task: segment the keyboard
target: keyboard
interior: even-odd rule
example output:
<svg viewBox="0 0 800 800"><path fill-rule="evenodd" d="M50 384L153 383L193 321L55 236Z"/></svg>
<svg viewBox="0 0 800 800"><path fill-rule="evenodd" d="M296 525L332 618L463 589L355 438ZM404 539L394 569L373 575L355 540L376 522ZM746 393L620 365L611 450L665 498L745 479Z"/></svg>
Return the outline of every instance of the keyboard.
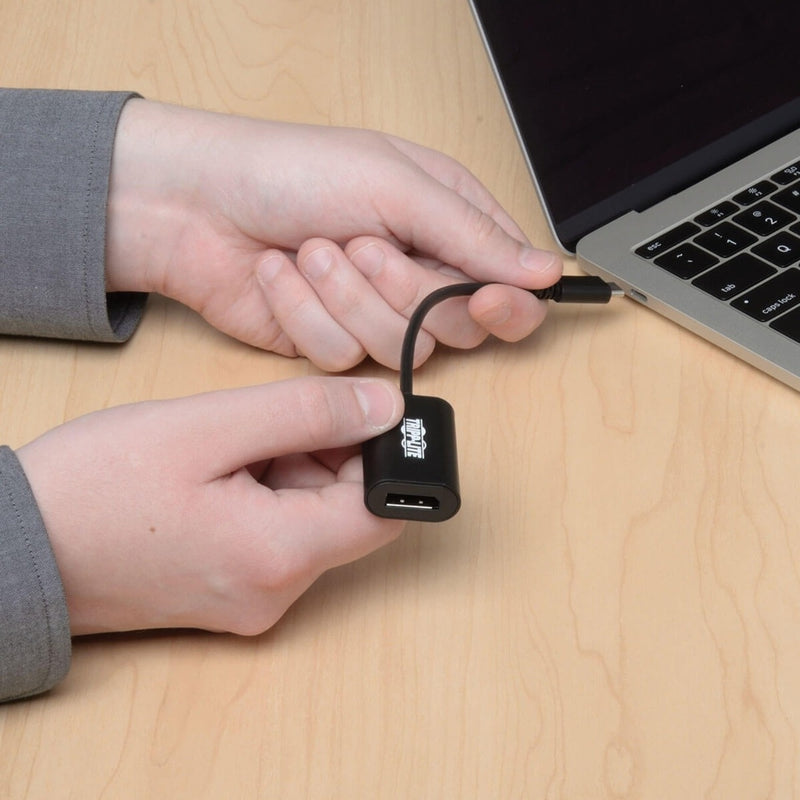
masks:
<svg viewBox="0 0 800 800"><path fill-rule="evenodd" d="M635 249L636 254L764 324L800 343L800 160L728 197L720 199L715 205L663 232Z"/></svg>

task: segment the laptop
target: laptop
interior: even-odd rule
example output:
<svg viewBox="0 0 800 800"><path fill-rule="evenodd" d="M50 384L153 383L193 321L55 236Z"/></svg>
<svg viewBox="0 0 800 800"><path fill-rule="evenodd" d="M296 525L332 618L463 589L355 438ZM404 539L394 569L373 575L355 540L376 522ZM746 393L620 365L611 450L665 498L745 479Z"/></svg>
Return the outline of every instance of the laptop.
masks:
<svg viewBox="0 0 800 800"><path fill-rule="evenodd" d="M574 254L581 269L619 284L627 295L796 389L800 389L800 2L793 0L677 0L662 4L600 0L469 0L551 229L565 253Z"/></svg>

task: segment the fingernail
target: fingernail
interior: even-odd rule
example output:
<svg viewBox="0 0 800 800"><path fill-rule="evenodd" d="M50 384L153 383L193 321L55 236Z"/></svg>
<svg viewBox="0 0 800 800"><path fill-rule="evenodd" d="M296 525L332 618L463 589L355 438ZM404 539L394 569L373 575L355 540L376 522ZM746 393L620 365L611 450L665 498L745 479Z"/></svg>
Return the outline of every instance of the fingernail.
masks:
<svg viewBox="0 0 800 800"><path fill-rule="evenodd" d="M396 411L396 396L385 383L378 381L362 381L354 385L354 392L363 411L366 420L373 428L383 430L394 422Z"/></svg>
<svg viewBox="0 0 800 800"><path fill-rule="evenodd" d="M536 273L544 272L552 268L558 262L558 257L555 253L529 248L524 248L521 253L519 260L521 265L526 269Z"/></svg>
<svg viewBox="0 0 800 800"><path fill-rule="evenodd" d="M350 259L362 273L369 278L375 276L381 269L385 260L385 253L376 243L370 243L351 254Z"/></svg>
<svg viewBox="0 0 800 800"><path fill-rule="evenodd" d="M257 268L257 279L262 285L271 282L276 276L282 267L283 261L283 257L278 254L274 254L262 261Z"/></svg>
<svg viewBox="0 0 800 800"><path fill-rule="evenodd" d="M501 303L482 314L478 321L485 327L490 327L506 323L511 316L512 311L511 306L507 303Z"/></svg>
<svg viewBox="0 0 800 800"><path fill-rule="evenodd" d="M317 280L324 276L331 266L333 259L332 253L330 247L322 247L310 252L303 262L302 268L305 275L312 280Z"/></svg>

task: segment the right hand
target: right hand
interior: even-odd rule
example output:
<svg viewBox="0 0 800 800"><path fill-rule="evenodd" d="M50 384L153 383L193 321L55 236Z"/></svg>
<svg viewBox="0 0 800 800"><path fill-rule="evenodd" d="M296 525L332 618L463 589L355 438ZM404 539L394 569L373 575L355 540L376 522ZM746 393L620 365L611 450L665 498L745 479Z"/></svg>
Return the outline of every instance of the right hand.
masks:
<svg viewBox="0 0 800 800"><path fill-rule="evenodd" d="M358 558L396 538L404 523L375 517L364 506L359 443L395 425L403 413L402 395L392 383L379 380L315 377L198 395L181 399L132 404L89 414L60 426L16 451L39 504L63 581L73 634L169 627L191 627L245 634L258 634L274 624L294 600L324 571Z"/></svg>

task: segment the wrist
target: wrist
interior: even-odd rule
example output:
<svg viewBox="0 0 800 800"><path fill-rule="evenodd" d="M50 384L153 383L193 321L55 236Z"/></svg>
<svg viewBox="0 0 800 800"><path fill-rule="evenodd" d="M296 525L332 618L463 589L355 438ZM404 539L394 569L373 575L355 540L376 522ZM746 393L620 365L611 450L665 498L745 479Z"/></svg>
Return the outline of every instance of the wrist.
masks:
<svg viewBox="0 0 800 800"><path fill-rule="evenodd" d="M106 287L108 292L164 292L166 269L176 249L191 204L186 202L186 197L191 194L192 187L175 183L172 178L180 158L186 158L189 142L181 140L182 129L178 118L184 110L137 98L127 102L120 116L115 138L110 174L106 225Z"/></svg>
<svg viewBox="0 0 800 800"><path fill-rule="evenodd" d="M106 218L106 261L105 270L106 288L108 292L125 291L151 291L141 269L141 259L137 257L134 232L136 224L134 218L138 204L136 197L134 175L136 157L134 140L139 110L146 101L134 99L127 102L121 113L116 130L109 182Z"/></svg>

